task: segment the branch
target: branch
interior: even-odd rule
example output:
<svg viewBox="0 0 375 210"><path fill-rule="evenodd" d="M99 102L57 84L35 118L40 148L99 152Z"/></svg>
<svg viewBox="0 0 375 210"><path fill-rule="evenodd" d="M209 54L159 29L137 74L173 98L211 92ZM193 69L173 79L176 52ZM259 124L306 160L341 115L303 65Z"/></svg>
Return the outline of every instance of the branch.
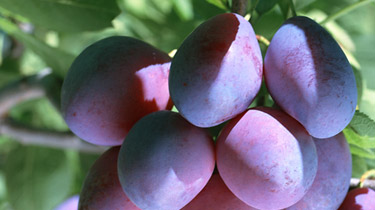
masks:
<svg viewBox="0 0 375 210"><path fill-rule="evenodd" d="M362 186L361 187L373 188L371 189L375 190L375 180L367 179L362 182ZM360 183L360 179L358 178L351 178L350 183L350 187L359 187Z"/></svg>
<svg viewBox="0 0 375 210"><path fill-rule="evenodd" d="M108 148L90 144L80 139L70 132L63 132L49 131L32 128L25 126L18 125L11 121L12 120L6 117L11 108L21 102L37 98L46 97L59 109L60 99L60 93L61 81L57 80L51 73L51 69L46 69L35 75L27 77L9 84L0 90L0 135L5 135L25 145L37 145L55 148L68 149L75 149L83 152L96 153L101 153Z"/></svg>
<svg viewBox="0 0 375 210"><path fill-rule="evenodd" d="M27 145L36 145L48 147L52 148L67 149L72 149L77 150L82 152L93 153L100 153L104 152L108 148L87 143L79 138L73 134L69 132L64 132L48 131L31 128L24 126L18 125L10 120L8 119L0 121L0 135L4 135L9 137L22 144Z"/></svg>
<svg viewBox="0 0 375 210"><path fill-rule="evenodd" d="M247 11L247 6L248 0L233 0L232 3L232 9L231 9L233 13L236 13L242 16L245 16Z"/></svg>
<svg viewBox="0 0 375 210"><path fill-rule="evenodd" d="M367 3L375 2L375 0L362 0L364 1L359 1L344 8L329 16L324 20L319 24L324 25L331 21L332 21L360 7L369 4Z"/></svg>
<svg viewBox="0 0 375 210"><path fill-rule="evenodd" d="M36 83L30 83L26 80L21 80L19 81L11 84L7 86L0 91L0 118L4 118L5 116L12 107L21 102L45 96L46 94L43 87L40 84Z"/></svg>

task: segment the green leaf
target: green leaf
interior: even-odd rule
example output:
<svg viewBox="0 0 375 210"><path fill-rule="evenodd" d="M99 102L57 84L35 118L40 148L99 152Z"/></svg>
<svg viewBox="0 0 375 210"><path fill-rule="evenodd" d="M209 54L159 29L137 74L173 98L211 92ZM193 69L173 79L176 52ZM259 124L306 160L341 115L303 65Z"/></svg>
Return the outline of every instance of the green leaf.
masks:
<svg viewBox="0 0 375 210"><path fill-rule="evenodd" d="M0 201L1 201L5 200L6 196L6 188L5 179L4 175L2 171L0 171Z"/></svg>
<svg viewBox="0 0 375 210"><path fill-rule="evenodd" d="M175 9L178 15L182 20L187 21L193 19L194 15L193 7L192 4L191 0L173 0Z"/></svg>
<svg viewBox="0 0 375 210"><path fill-rule="evenodd" d="M22 74L23 75L32 75L36 74L41 70L47 68L47 67L44 61L37 55L32 51L30 49L26 48L22 55L22 56L20 60L20 71Z"/></svg>
<svg viewBox="0 0 375 210"><path fill-rule="evenodd" d="M41 99L37 99L25 102L17 105L11 109L10 116L15 120L24 124L32 126L37 128L50 130L61 131L67 131L69 130L65 122L60 114L50 102L45 97Z"/></svg>
<svg viewBox="0 0 375 210"><path fill-rule="evenodd" d="M352 155L352 177L359 178L368 170L367 164L364 158L360 157L356 155Z"/></svg>
<svg viewBox="0 0 375 210"><path fill-rule="evenodd" d="M298 10L303 8L311 4L317 0L294 0L295 8Z"/></svg>
<svg viewBox="0 0 375 210"><path fill-rule="evenodd" d="M21 76L17 73L3 71L3 68L0 68L0 88L4 86L10 81L14 80L20 77Z"/></svg>
<svg viewBox="0 0 375 210"><path fill-rule="evenodd" d="M372 149L365 149L352 144L350 144L350 149L351 153L360 157L365 158L371 159L375 159L375 151Z"/></svg>
<svg viewBox="0 0 375 210"><path fill-rule="evenodd" d="M267 12L273 8L278 2L280 0L259 0L259 1L256 7L256 11L257 11L259 15L261 15Z"/></svg>
<svg viewBox="0 0 375 210"><path fill-rule="evenodd" d="M0 6L12 13L20 15L28 19L33 24L54 30L68 32L74 32L98 30L107 27L111 26L111 22L120 12L116 1L98 0L94 1L90 0L0 0Z"/></svg>
<svg viewBox="0 0 375 210"><path fill-rule="evenodd" d="M353 72L355 77L357 89L357 95L358 93L357 99L358 97L357 102L358 100L357 105L360 104L363 94L364 90L364 84L363 77L360 70L359 70L353 66L352 65L353 69Z"/></svg>
<svg viewBox="0 0 375 210"><path fill-rule="evenodd" d="M82 188L82 186L89 171L94 163L100 156L100 154L93 154L83 153L79 153L78 156L79 160L77 164L78 164L78 169L76 173L75 185L74 186L73 193L79 194Z"/></svg>
<svg viewBox="0 0 375 210"><path fill-rule="evenodd" d="M25 33L18 28L15 24L4 18L0 18L0 27L9 34L13 36L18 40L24 44L42 59L48 66L52 68L53 72L61 76L64 76L71 64L74 59L74 56L68 53L56 48L51 47L45 43L37 39L33 36Z"/></svg>
<svg viewBox="0 0 375 210"><path fill-rule="evenodd" d="M360 135L350 128L345 128L343 132L346 138L350 144L355 145L364 149L367 148L375 148L375 137L363 136Z"/></svg>
<svg viewBox="0 0 375 210"><path fill-rule="evenodd" d="M5 173L8 197L15 210L50 210L66 198L69 194L71 185L73 178L73 174L69 168L69 165L65 154L62 150L58 150L36 147L19 147L11 152L7 158L7 161L5 167Z"/></svg>
<svg viewBox="0 0 375 210"><path fill-rule="evenodd" d="M226 5L228 4L228 0L206 0L207 2L216 6L219 8L226 10L228 9Z"/></svg>
<svg viewBox="0 0 375 210"><path fill-rule="evenodd" d="M355 114L352 119L349 125L358 135L362 136L375 137L375 121L373 120L365 114L357 110L356 110Z"/></svg>

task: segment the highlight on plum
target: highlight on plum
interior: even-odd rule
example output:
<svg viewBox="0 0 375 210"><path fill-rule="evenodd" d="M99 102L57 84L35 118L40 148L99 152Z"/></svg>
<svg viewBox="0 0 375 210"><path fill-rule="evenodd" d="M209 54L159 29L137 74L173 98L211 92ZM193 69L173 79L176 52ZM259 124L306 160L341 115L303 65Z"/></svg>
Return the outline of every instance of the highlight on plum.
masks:
<svg viewBox="0 0 375 210"><path fill-rule="evenodd" d="M168 79L170 63L170 57L165 53L142 41L130 37L118 36L114 36L100 40L86 48L74 61L67 74L62 87L61 98L61 107L64 118L71 131L84 140L94 144L110 146L120 145L131 128L139 119L148 114L160 110L171 109L172 107L168 90Z"/></svg>
<svg viewBox="0 0 375 210"><path fill-rule="evenodd" d="M279 110L263 107L260 107L248 110L230 121L223 129L218 137L216 150L218 171L223 180L228 187L237 197L250 206L260 209L280 209L288 207L299 201L307 192L311 186L317 173L318 163L318 158L315 144L312 138L301 125L296 120Z"/></svg>
<svg viewBox="0 0 375 210"><path fill-rule="evenodd" d="M252 27L242 16L232 13L218 15L206 21L195 29L184 41L178 50L172 61L169 82L169 89L173 103L182 115L191 123L199 127L212 127L232 118L247 109L259 91L262 80L262 76L263 68L261 51Z"/></svg>
<svg viewBox="0 0 375 210"><path fill-rule="evenodd" d="M120 182L124 191L131 201L140 208L144 210L171 210L180 209L186 205L202 190L209 180L213 172L215 164L215 154L213 142L211 137L206 130L194 126L184 119L180 114L169 111L159 111L150 114L138 121L132 128L124 141L119 154L118 161L118 171Z"/></svg>
<svg viewBox="0 0 375 210"><path fill-rule="evenodd" d="M350 122L354 114L357 103L357 90L355 78L352 68L344 53L338 44L326 30L314 21L306 17L299 16L288 19L278 30L273 37L265 55L264 62L264 72L266 85L272 97L279 106L286 112L300 122L313 137L318 138L329 138L341 132Z"/></svg>

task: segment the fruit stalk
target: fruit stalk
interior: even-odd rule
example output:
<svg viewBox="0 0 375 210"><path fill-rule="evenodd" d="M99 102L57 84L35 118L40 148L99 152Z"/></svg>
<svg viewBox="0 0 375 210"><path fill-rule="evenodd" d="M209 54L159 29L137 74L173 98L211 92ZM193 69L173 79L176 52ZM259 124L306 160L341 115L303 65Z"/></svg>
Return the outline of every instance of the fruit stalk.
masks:
<svg viewBox="0 0 375 210"><path fill-rule="evenodd" d="M371 188L375 190L375 180L367 179L362 182L361 181L359 178L351 178L350 183L350 188L355 188L359 186L361 182L361 186L367 188Z"/></svg>
<svg viewBox="0 0 375 210"><path fill-rule="evenodd" d="M245 16L247 11L247 5L248 1L246 0L233 0L232 2L232 6L231 11L234 13L236 13L242 16Z"/></svg>

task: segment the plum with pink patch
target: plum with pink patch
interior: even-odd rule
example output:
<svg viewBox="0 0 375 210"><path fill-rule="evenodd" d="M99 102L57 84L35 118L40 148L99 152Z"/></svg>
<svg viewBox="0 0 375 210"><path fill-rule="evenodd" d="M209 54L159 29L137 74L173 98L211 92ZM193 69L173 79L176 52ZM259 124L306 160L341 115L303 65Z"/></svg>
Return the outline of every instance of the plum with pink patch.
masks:
<svg viewBox="0 0 375 210"><path fill-rule="evenodd" d="M282 111L264 107L251 109L231 120L223 129L217 140L217 146L216 150L218 171L228 188L240 199L247 204L255 208L262 209L280 209L288 207L294 204L298 201L305 195L312 184L317 172L318 159L315 145L312 138L301 125L294 119Z"/></svg>
<svg viewBox="0 0 375 210"><path fill-rule="evenodd" d="M357 91L355 78L352 68L345 55L338 44L326 30L314 21L306 17L294 17L287 20L278 30L273 37L266 53L264 64L264 70L266 85L272 97L282 109L302 124L313 137L318 138L329 138L341 132L350 122L354 114L357 102Z"/></svg>
<svg viewBox="0 0 375 210"><path fill-rule="evenodd" d="M98 160L94 163L85 179L80 195L79 206L79 210L124 210L122 209L131 210L141 210L133 204L126 195L123 191L119 181L117 170L117 163L120 147L112 147L100 156Z"/></svg>
<svg viewBox="0 0 375 210"><path fill-rule="evenodd" d="M214 147L212 139L205 130L194 126L184 119L180 114L169 111L157 111L146 116L136 123L127 136L121 148L118 163L118 169L120 181L124 191L130 199L134 203L143 210L175 210L180 209L188 203L201 191L208 181L212 174L215 164L215 158Z"/></svg>
<svg viewBox="0 0 375 210"><path fill-rule="evenodd" d="M357 188L350 191L348 193L343 202L338 210L371 210L375 209L375 191L370 188Z"/></svg>
<svg viewBox="0 0 375 210"><path fill-rule="evenodd" d="M178 50L172 61L169 82L169 88L172 100L179 112L191 123L199 127L212 127L232 118L245 110L253 100L260 88L262 77L262 58L259 45L252 27L249 22L239 15L231 13L218 15L208 20L196 28L184 41Z"/></svg>
<svg viewBox="0 0 375 210"><path fill-rule="evenodd" d="M336 210L343 201L349 188L352 171L351 155L347 141L343 133L341 132L335 136L327 139L314 139L318 155L318 170L314 181L311 187L303 198L295 204L286 210L314 210L318 209L325 210Z"/></svg>
<svg viewBox="0 0 375 210"><path fill-rule="evenodd" d="M228 188L225 184L218 173L214 173L207 184L203 189L189 204L185 206L182 210L207 210L211 209L218 210L257 210L249 206L236 197Z"/></svg>
<svg viewBox="0 0 375 210"><path fill-rule="evenodd" d="M75 60L71 66L62 86L61 107L65 121L71 130L79 137L91 143L111 146L120 145L134 123L142 117L152 112L171 108L171 102L168 90L168 79L170 63L170 57L166 54L148 44L136 39L128 37L114 36L99 41L86 48Z"/></svg>

